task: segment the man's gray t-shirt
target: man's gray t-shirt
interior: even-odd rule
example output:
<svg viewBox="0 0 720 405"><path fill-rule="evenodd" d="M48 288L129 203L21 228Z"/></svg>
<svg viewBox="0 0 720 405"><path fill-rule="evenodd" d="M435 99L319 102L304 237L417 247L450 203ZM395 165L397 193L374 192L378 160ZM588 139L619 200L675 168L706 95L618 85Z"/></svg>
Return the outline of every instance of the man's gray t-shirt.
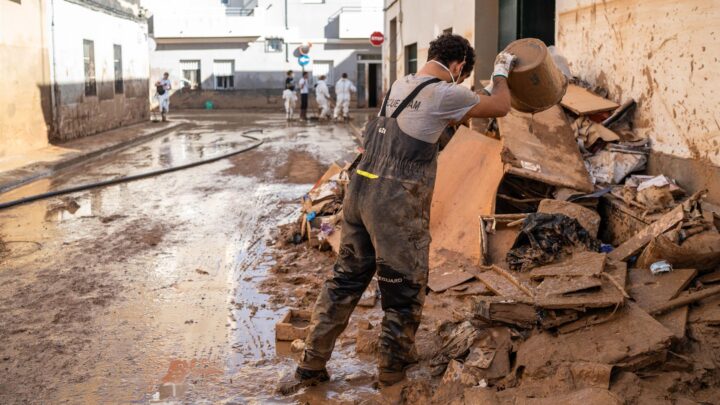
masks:
<svg viewBox="0 0 720 405"><path fill-rule="evenodd" d="M462 86L442 81L437 83L429 85L423 89L398 117L398 124L401 130L408 135L420 140L431 143L436 143L445 128L453 121L458 122L466 115L468 111L480 101L479 96L467 88ZM395 81L391 89L387 104L386 116L390 117L403 100L420 84L434 78L430 76L419 76L412 74Z"/></svg>

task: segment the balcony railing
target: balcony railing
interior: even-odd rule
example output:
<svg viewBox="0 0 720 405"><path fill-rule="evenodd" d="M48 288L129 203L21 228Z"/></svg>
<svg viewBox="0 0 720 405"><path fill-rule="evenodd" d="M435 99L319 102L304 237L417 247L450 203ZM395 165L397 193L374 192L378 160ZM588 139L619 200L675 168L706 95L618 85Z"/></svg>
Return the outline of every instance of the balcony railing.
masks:
<svg viewBox="0 0 720 405"><path fill-rule="evenodd" d="M258 6L258 0L222 0L222 3L226 5L226 16L250 16L254 15L255 10Z"/></svg>

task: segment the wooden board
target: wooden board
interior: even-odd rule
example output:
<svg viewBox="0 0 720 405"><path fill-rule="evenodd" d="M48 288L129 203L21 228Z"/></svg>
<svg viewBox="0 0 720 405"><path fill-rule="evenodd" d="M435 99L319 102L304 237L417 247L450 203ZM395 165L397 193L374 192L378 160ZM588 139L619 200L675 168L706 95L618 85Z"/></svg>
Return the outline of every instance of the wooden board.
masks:
<svg viewBox="0 0 720 405"><path fill-rule="evenodd" d="M544 296L563 295L581 291L589 290L595 288L601 287L602 283L600 278L592 276L582 276L568 277L564 276L562 277L550 277L546 278L537 286L536 291L538 295Z"/></svg>
<svg viewBox="0 0 720 405"><path fill-rule="evenodd" d="M499 133L507 152L503 156L505 162L511 165L508 171L516 175L536 180L548 184L567 187L587 192L593 192L591 180L581 156L575 139L575 135L562 110L558 105L547 110L533 115L521 113L513 110L506 116L498 119Z"/></svg>
<svg viewBox="0 0 720 405"><path fill-rule="evenodd" d="M617 306L621 306L625 301L624 297L614 284L603 277L601 287L599 291L579 292L571 295L555 296L536 296L536 305L546 309L576 309L581 310L589 308L601 308ZM606 273L611 276L622 285L627 275L627 268L623 265L618 265L614 266L607 266Z"/></svg>
<svg viewBox="0 0 720 405"><path fill-rule="evenodd" d="M577 85L570 84L567 89L566 93L561 101L561 105L578 115L585 115L605 111L609 111L614 110L619 107L619 104L594 94L587 90Z"/></svg>
<svg viewBox="0 0 720 405"><path fill-rule="evenodd" d="M631 296L640 307L647 310L654 306L668 301L678 296L678 294L686 288L697 274L696 269L676 269L671 272L653 275L649 269L636 268L629 270L629 279L630 281L628 291Z"/></svg>
<svg viewBox="0 0 720 405"><path fill-rule="evenodd" d="M460 254L475 264L479 263L480 252L479 243L479 215L493 215L497 189L504 174L504 168L500 157L502 149L501 142L461 126L447 146L439 155L437 177L431 208L430 227L432 238L430 249L430 268L431 275L438 263L437 253L443 249Z"/></svg>
<svg viewBox="0 0 720 405"><path fill-rule="evenodd" d="M619 246L607 255L609 259L619 261L624 261L637 253L654 238L661 234L676 224L684 218L684 208L682 203L664 215L655 222L645 228Z"/></svg>
<svg viewBox="0 0 720 405"><path fill-rule="evenodd" d="M591 362L615 365L621 368L630 367L643 359L665 350L669 347L673 333L636 305L632 303L617 310L614 319L569 333L556 335L547 332L543 332L532 336L519 346L516 359L516 367L524 367L527 374L532 375L541 370L547 369L550 364L558 364L564 362Z"/></svg>
<svg viewBox="0 0 720 405"><path fill-rule="evenodd" d="M433 292L442 292L450 288L461 284L474 278L473 275L458 268L446 267L442 266L442 267L437 268L429 273L428 286Z"/></svg>
<svg viewBox="0 0 720 405"><path fill-rule="evenodd" d="M531 279L541 279L545 277L560 276L589 276L601 274L605 268L606 258L606 254L587 251L575 253L572 256L558 263L540 267L533 269L530 273Z"/></svg>
<svg viewBox="0 0 720 405"><path fill-rule="evenodd" d="M665 314L660 315L656 317L659 322L674 334L675 338L679 340L684 338L688 321L689 307L684 305L684 307L678 308Z"/></svg>
<svg viewBox="0 0 720 405"><path fill-rule="evenodd" d="M506 278L492 270L476 273L476 277L482 282L494 293L499 296L509 298L519 298L530 299L525 293Z"/></svg>

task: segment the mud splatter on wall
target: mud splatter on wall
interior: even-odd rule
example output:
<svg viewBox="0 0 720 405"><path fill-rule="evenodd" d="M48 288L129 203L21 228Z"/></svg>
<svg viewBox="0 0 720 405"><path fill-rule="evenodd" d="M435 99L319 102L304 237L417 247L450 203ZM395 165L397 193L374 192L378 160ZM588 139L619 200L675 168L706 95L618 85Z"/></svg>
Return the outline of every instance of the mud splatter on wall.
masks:
<svg viewBox="0 0 720 405"><path fill-rule="evenodd" d="M651 137L654 151L678 157L705 161L720 167L720 62L720 2L712 0L688 0L679 2L670 0L558 0L556 42L559 49L568 59L574 74L592 83L608 89L610 98L621 102L631 97L638 101L636 120L638 132Z"/></svg>

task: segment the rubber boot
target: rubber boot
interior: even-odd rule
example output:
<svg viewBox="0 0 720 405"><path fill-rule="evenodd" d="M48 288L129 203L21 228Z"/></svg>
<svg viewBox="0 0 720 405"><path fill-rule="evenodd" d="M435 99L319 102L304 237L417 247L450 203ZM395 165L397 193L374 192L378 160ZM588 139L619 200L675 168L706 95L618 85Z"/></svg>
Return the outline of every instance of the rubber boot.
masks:
<svg viewBox="0 0 720 405"><path fill-rule="evenodd" d="M318 384L329 381L329 375L326 369L316 371L314 370L308 370L298 367L295 372L283 376L278 383L277 392L282 395L290 395L305 387L318 385Z"/></svg>

